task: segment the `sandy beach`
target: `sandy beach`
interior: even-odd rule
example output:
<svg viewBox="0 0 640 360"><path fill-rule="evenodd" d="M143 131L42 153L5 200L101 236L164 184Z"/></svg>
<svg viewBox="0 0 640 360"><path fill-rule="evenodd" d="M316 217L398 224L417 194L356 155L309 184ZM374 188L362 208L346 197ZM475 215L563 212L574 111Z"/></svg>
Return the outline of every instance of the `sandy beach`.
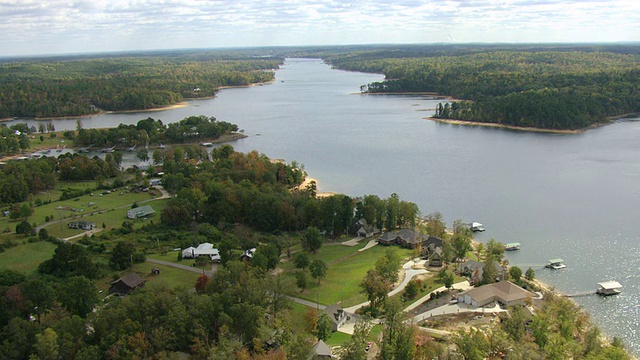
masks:
<svg viewBox="0 0 640 360"><path fill-rule="evenodd" d="M316 182L316 190L318 187L318 183L317 179L309 177L306 177L304 181L298 186L297 185L296 189L303 190L312 182ZM316 192L316 197L320 198L335 195L338 193L334 192Z"/></svg>
<svg viewBox="0 0 640 360"><path fill-rule="evenodd" d="M594 124L584 129L574 130L565 130L547 129L531 127L525 127L501 124L493 123L489 123L469 121L462 120L446 119L442 119L430 117L426 117L423 119L434 121L439 123L443 123L455 125L472 126L479 126L488 127L503 128L512 130L532 132L552 133L559 134L578 134L583 132L589 129L605 125L609 123Z"/></svg>

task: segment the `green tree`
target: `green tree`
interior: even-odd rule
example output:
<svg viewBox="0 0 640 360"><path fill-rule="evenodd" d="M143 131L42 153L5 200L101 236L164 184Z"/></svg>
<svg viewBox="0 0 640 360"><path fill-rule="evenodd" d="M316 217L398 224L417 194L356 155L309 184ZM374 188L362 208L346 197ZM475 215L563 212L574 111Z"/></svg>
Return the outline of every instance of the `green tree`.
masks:
<svg viewBox="0 0 640 360"><path fill-rule="evenodd" d="M146 148L142 148L137 151L136 156L141 162L145 162L149 160L150 159Z"/></svg>
<svg viewBox="0 0 640 360"><path fill-rule="evenodd" d="M370 306L373 308L378 308L383 305L387 297L387 295L390 290L390 285L375 269L370 269L361 283L360 286L370 302Z"/></svg>
<svg viewBox="0 0 640 360"><path fill-rule="evenodd" d="M529 281L533 281L535 278L535 272L531 267L529 267L525 274L525 278Z"/></svg>
<svg viewBox="0 0 640 360"><path fill-rule="evenodd" d="M302 270L295 273L296 283L299 288L303 290L307 288L309 285L309 280L306 271Z"/></svg>
<svg viewBox="0 0 640 360"><path fill-rule="evenodd" d="M60 304L64 307L73 315L77 315L83 318L92 311L98 301L98 294L94 283L90 280L83 276L75 276L66 279L60 282L57 298Z"/></svg>
<svg viewBox="0 0 640 360"><path fill-rule="evenodd" d="M33 231L33 227L28 221L24 220L23 221L16 225L16 233L18 234L22 234L26 236L30 236L33 235L34 229Z"/></svg>
<svg viewBox="0 0 640 360"><path fill-rule="evenodd" d="M414 338L415 330L412 326L406 324L406 313L402 312L403 304L398 297L389 299L384 305L386 318L385 318L383 335L380 352L380 358L385 359L408 360L413 360L415 352L415 342Z"/></svg>
<svg viewBox="0 0 640 360"><path fill-rule="evenodd" d="M448 289L450 289L453 284L455 278L454 277L453 273L449 271L445 268L444 268L438 272L437 278L438 282L442 284Z"/></svg>
<svg viewBox="0 0 640 360"><path fill-rule="evenodd" d="M491 284L495 282L500 276L499 271L499 267L497 263L493 257L489 256L486 260L484 266L483 265L482 282L484 284Z"/></svg>
<svg viewBox="0 0 640 360"><path fill-rule="evenodd" d="M135 251L135 247L133 244L121 241L114 246L111 252L110 263L111 268L115 270L123 270L127 269L132 266L132 258Z"/></svg>
<svg viewBox="0 0 640 360"><path fill-rule="evenodd" d="M312 253L316 253L321 247L323 242L322 236L319 230L315 227L307 227L303 235L302 240L302 245L303 249Z"/></svg>
<svg viewBox="0 0 640 360"><path fill-rule="evenodd" d="M342 357L343 359L356 360L363 360L367 359L367 354L365 350L367 339L371 330L371 325L367 321L361 320L357 320L354 328L354 332L352 336L349 340L344 346Z"/></svg>
<svg viewBox="0 0 640 360"><path fill-rule="evenodd" d="M509 276L511 280L517 283L520 282L522 275L522 270L517 266L511 266L509 270Z"/></svg>
<svg viewBox="0 0 640 360"><path fill-rule="evenodd" d="M310 263L310 258L309 254L305 251L302 251L297 253L294 257L294 263L296 267L304 270Z"/></svg>
<svg viewBox="0 0 640 360"><path fill-rule="evenodd" d="M36 335L36 342L34 346L34 353L28 358L31 360L57 360L59 357L58 335L52 328L47 328L41 333Z"/></svg>
<svg viewBox="0 0 640 360"><path fill-rule="evenodd" d="M522 306L517 305L509 308L509 316L508 316L501 320L502 327L512 340L516 342L516 343L521 341L525 334L525 323L527 319Z"/></svg>
<svg viewBox="0 0 640 360"><path fill-rule="evenodd" d="M322 260L318 259L316 259L309 265L309 269L311 273L311 276L318 281L318 283L325 277L328 269L327 265Z"/></svg>
<svg viewBox="0 0 640 360"><path fill-rule="evenodd" d="M328 339L331 335L333 331L333 323L330 318L326 313L322 313L318 320L316 334L319 340L323 340L324 341Z"/></svg>
<svg viewBox="0 0 640 360"><path fill-rule="evenodd" d="M396 252L390 248L385 251L385 255L377 260L375 267L378 274L387 282L392 284L398 281L400 267L401 263L401 259Z"/></svg>
<svg viewBox="0 0 640 360"><path fill-rule="evenodd" d="M23 283L22 284L22 290L27 302L30 313L36 314L38 322L40 324L41 315L46 313L50 310L54 303L55 297L55 293L51 285L38 276L32 276Z"/></svg>
<svg viewBox="0 0 640 360"><path fill-rule="evenodd" d="M420 289L420 286L416 280L417 279L412 279L406 286L404 290L404 294L403 296L407 299L413 299L418 293Z"/></svg>
<svg viewBox="0 0 640 360"><path fill-rule="evenodd" d="M453 338L453 342L456 346L457 350L465 359L472 360L482 360L487 358L490 346L484 333L480 330L473 328L471 328L468 332L463 329L458 330L458 331Z"/></svg>

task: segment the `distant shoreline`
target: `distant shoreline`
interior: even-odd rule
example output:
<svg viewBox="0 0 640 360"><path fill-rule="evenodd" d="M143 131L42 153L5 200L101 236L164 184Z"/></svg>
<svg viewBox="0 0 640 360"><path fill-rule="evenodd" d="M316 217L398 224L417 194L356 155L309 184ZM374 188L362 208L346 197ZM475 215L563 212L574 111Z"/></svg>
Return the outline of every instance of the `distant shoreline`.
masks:
<svg viewBox="0 0 640 360"><path fill-rule="evenodd" d="M215 93L214 95L208 96L188 98L183 101L170 105L154 108L135 110L104 111L89 114L65 116L44 117L28 118L30 117L20 118L4 118L0 119L0 123L14 121L14 120L35 121L46 121L68 119L76 119L106 114L120 114L133 113L156 112L176 109L189 106L189 102L193 100L203 100L212 99L216 97ZM239 88L243 88L266 85L273 83L275 80L244 85L230 86L222 86L217 88L215 92L226 89Z"/></svg>
<svg viewBox="0 0 640 360"><path fill-rule="evenodd" d="M571 130L548 129L542 128L517 126L504 124L490 123L451 119L443 119L431 117L425 117L424 119L440 123L452 124L452 125L475 126L489 127L502 128L512 130L530 132L550 133L559 134L577 134L582 133L587 130L603 126L610 124L612 120L604 123L599 123L593 124L583 129Z"/></svg>

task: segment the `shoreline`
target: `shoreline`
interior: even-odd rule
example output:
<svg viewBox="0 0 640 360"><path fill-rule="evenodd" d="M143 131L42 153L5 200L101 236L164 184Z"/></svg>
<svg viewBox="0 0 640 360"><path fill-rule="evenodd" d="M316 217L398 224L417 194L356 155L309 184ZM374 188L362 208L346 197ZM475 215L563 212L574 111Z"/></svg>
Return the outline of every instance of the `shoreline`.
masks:
<svg viewBox="0 0 640 360"><path fill-rule="evenodd" d="M437 123L442 123L454 125L473 126L500 128L519 131L559 134L579 134L591 129L608 125L614 120L612 119L607 122L593 124L585 128L576 130L566 130L550 129L518 126L505 124L491 123L472 121L449 119L442 119L431 117L426 117L422 119L433 121Z"/></svg>

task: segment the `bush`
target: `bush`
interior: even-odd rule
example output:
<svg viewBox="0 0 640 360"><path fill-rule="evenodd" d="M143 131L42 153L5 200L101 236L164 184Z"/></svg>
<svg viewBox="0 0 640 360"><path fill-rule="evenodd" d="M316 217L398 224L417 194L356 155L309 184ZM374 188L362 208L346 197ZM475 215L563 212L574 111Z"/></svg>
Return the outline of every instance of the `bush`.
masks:
<svg viewBox="0 0 640 360"><path fill-rule="evenodd" d="M23 221L19 223L16 227L16 233L18 234L22 234L26 236L32 235L34 234L34 230L32 225L28 222L28 221L24 220Z"/></svg>

